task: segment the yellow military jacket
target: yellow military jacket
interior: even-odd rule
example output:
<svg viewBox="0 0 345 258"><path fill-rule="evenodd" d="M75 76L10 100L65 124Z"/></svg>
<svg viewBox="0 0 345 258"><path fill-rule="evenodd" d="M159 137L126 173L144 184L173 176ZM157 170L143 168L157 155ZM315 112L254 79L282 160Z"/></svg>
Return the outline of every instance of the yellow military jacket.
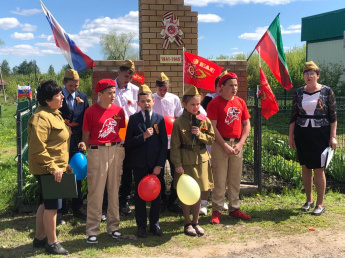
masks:
<svg viewBox="0 0 345 258"><path fill-rule="evenodd" d="M191 131L192 123L192 114L185 110L184 110L182 115L176 119L173 125L171 137L171 145L170 154L171 160L176 167L182 167L182 165L192 165L199 164L203 162L208 161L210 157L208 152L206 148L200 149L200 145L210 145L214 142L215 138L215 134L211 123L209 119L204 116L205 120L201 120L197 119L197 123L199 124L200 131L200 135L196 139L194 143ZM182 145L186 145L193 146L193 150L190 150L182 148Z"/></svg>
<svg viewBox="0 0 345 258"><path fill-rule="evenodd" d="M30 117L27 128L28 134L29 156L28 155L30 173L35 175L48 174L52 174L59 169L67 170L69 155L69 142L70 134L68 128L66 126L59 110L53 110L46 106L40 106L32 116Z"/></svg>

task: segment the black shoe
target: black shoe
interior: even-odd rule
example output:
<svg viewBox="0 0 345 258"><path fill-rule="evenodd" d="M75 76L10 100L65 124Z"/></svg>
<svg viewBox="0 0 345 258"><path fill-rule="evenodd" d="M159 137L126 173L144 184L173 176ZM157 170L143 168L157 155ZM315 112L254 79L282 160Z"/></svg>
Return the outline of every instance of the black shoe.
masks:
<svg viewBox="0 0 345 258"><path fill-rule="evenodd" d="M323 213L324 213L326 209L325 210L325 206L316 206L312 213L310 214L312 215L319 216Z"/></svg>
<svg viewBox="0 0 345 258"><path fill-rule="evenodd" d="M301 207L302 210L306 212L310 210L310 209L314 207L314 202L311 203L307 202Z"/></svg>
<svg viewBox="0 0 345 258"><path fill-rule="evenodd" d="M112 238L117 239L121 239L122 237L122 235L119 231L115 230L117 231L113 231L109 233L108 233Z"/></svg>
<svg viewBox="0 0 345 258"><path fill-rule="evenodd" d="M167 206L168 210L171 212L177 213L181 213L182 211L181 206L180 208L177 204L173 203L173 204Z"/></svg>
<svg viewBox="0 0 345 258"><path fill-rule="evenodd" d="M126 216L130 214L131 214L132 211L131 210L127 202L125 205L120 206L120 214Z"/></svg>
<svg viewBox="0 0 345 258"><path fill-rule="evenodd" d="M97 244L98 242L98 240L96 235L91 235L93 236L87 236L86 241L87 243L92 244Z"/></svg>
<svg viewBox="0 0 345 258"><path fill-rule="evenodd" d="M87 215L79 210L73 212L73 216L76 218L78 218L82 220L86 220L87 216Z"/></svg>
<svg viewBox="0 0 345 258"><path fill-rule="evenodd" d="M155 227L150 229L150 233L151 232L155 235L160 237L164 234L163 233L160 227L159 226L155 226Z"/></svg>
<svg viewBox="0 0 345 258"><path fill-rule="evenodd" d="M59 242L55 242L54 244L50 245L47 243L45 247L46 252L50 254L67 255L69 252L67 250L63 248Z"/></svg>
<svg viewBox="0 0 345 258"><path fill-rule="evenodd" d="M33 247L36 248L44 248L47 243L47 237L45 238L41 240L40 240L36 238L34 238L33 243Z"/></svg>
<svg viewBox="0 0 345 258"><path fill-rule="evenodd" d="M147 238L147 234L146 230L142 228L138 228L137 235L139 238Z"/></svg>

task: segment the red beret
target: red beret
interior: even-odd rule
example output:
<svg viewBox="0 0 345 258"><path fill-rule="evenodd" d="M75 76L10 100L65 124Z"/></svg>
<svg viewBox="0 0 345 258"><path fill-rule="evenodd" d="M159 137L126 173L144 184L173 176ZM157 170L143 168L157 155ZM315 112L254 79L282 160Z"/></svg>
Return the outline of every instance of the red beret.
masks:
<svg viewBox="0 0 345 258"><path fill-rule="evenodd" d="M237 80L238 78L236 74L231 72L228 73L222 76L219 80L218 85L220 86L226 81L229 79L235 79Z"/></svg>
<svg viewBox="0 0 345 258"><path fill-rule="evenodd" d="M115 87L116 85L115 81L112 79L103 79L99 81L98 81L95 87L95 89L96 93L97 93L107 88L111 87Z"/></svg>

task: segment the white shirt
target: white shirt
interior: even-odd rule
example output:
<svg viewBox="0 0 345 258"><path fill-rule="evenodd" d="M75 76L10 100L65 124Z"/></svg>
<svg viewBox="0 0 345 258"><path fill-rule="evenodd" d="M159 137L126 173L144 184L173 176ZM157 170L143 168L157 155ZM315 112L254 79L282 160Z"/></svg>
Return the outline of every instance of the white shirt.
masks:
<svg viewBox="0 0 345 258"><path fill-rule="evenodd" d="M155 99L155 102L152 108L154 112L163 116L170 116L176 118L182 115L183 111L179 97L171 93L167 92L163 98L161 97L156 93L153 94L153 98ZM168 149L170 149L170 147L171 135L168 135Z"/></svg>
<svg viewBox="0 0 345 258"><path fill-rule="evenodd" d="M123 108L125 115L125 119L128 120L130 116L134 114L138 111L139 111L138 108L137 104L139 87L131 83L128 83L126 87L122 89L121 89L117 86L116 86L116 96L114 102L114 103L122 108ZM116 78L115 81L118 86L117 80Z"/></svg>
<svg viewBox="0 0 345 258"><path fill-rule="evenodd" d="M153 110L154 112L163 116L170 116L176 118L182 115L183 111L179 97L171 93L167 92L163 98L161 97L156 93L153 94L153 98L155 99L155 102L153 106Z"/></svg>
<svg viewBox="0 0 345 258"><path fill-rule="evenodd" d="M305 110L307 115L314 115L315 110L317 105L318 105L318 100L320 95L320 91L312 94L309 94L303 93L303 97L302 104L303 109ZM315 121L314 119L310 119L308 118L303 126L302 124L301 127L308 127L309 123L309 121L311 122L311 126L314 127L321 127L315 125Z"/></svg>

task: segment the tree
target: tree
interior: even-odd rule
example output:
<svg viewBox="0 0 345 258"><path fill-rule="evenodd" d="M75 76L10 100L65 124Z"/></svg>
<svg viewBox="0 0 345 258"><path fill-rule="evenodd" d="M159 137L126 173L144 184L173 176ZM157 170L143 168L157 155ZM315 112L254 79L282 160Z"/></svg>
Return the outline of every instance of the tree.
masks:
<svg viewBox="0 0 345 258"><path fill-rule="evenodd" d="M22 74L27 75L33 73L40 73L40 69L37 67L36 62L37 61L32 61L28 62L25 60L18 66L13 67L13 73L16 74Z"/></svg>
<svg viewBox="0 0 345 258"><path fill-rule="evenodd" d="M55 76L55 73L54 68L51 64L48 69L48 74L51 76Z"/></svg>
<svg viewBox="0 0 345 258"><path fill-rule="evenodd" d="M4 45L5 44L3 40L0 39L0 45Z"/></svg>
<svg viewBox="0 0 345 258"><path fill-rule="evenodd" d="M117 60L134 59L134 60L138 59L138 54L131 45L131 41L134 39L135 35L134 33L124 33L118 34L116 28L107 34L102 34L100 38L101 51L103 54L105 59L110 60Z"/></svg>
<svg viewBox="0 0 345 258"><path fill-rule="evenodd" d="M10 75L11 70L9 66L9 62L8 64L7 60L3 60L0 66L1 70L3 76L7 76Z"/></svg>

